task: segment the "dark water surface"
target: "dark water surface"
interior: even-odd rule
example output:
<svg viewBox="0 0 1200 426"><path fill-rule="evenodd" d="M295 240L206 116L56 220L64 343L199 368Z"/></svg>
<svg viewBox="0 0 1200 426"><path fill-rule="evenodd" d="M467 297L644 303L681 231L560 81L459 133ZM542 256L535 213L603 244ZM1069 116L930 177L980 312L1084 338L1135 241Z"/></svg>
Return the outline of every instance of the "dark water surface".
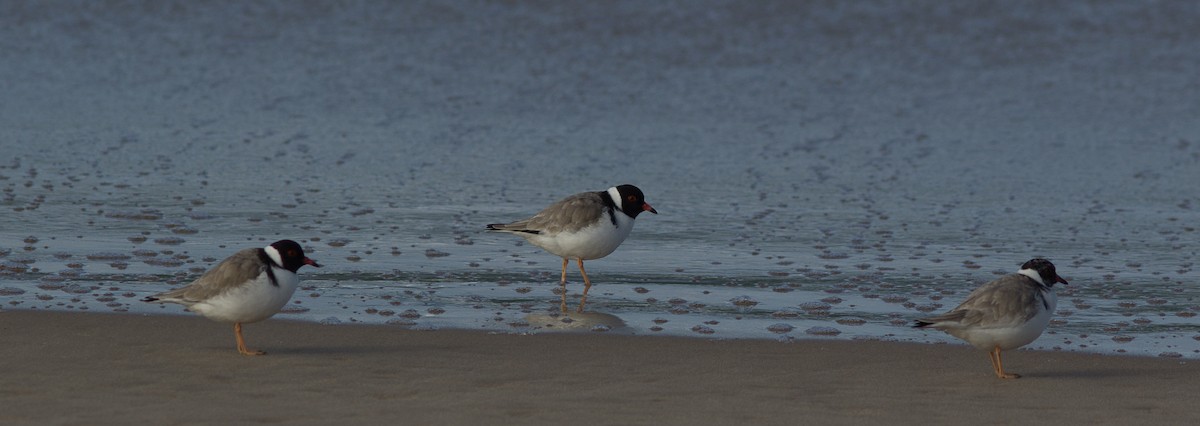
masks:
<svg viewBox="0 0 1200 426"><path fill-rule="evenodd" d="M386 323L409 328L472 328L521 333L563 329L726 338L836 338L943 342L953 338L907 327L915 317L952 308L972 289L1038 255L1050 258L1071 284L1062 288L1056 320L1033 348L1200 358L1200 294L1195 267L1200 221L1200 37L1195 3L919 2L554 2L543 4L452 1L300 6L292 2L145 4L116 8L97 3L5 2L0 12L0 308L181 313L181 307L140 304L140 297L186 283L235 250L291 237L327 267L302 269L303 283L283 317L333 323ZM519 219L564 196L623 183L638 184L661 215L641 215L631 237L612 256L587 263L593 283L587 316L557 317L558 259L509 235L485 233L483 224ZM583 286L573 270L567 294L574 305Z"/></svg>

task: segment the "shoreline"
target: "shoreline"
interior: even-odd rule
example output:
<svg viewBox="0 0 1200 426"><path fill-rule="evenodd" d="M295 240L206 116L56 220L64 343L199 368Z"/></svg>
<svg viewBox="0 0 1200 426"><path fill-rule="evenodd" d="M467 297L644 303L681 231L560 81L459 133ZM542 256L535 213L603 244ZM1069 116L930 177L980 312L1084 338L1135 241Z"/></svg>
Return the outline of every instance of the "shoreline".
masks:
<svg viewBox="0 0 1200 426"><path fill-rule="evenodd" d="M1007 422L1064 420L1073 422L1174 421L1200 417L1188 394L1200 365L1186 360L1063 352L1013 351L1006 353L1006 368L1025 376L1017 380L1000 380L993 377L984 353L964 345L935 345L873 341L799 340L789 343L765 340L711 340L686 337L576 333L500 334L467 330L414 331L386 325L322 324L276 319L245 326L248 346L269 352L263 357L240 357L233 348L232 327L198 317L8 310L0 312L0 325L6 338L0 356L10 365L0 397L6 409L0 420L11 424L43 422L104 424L152 421L157 423L274 422L304 423L404 421L408 423L445 424L489 423L664 424L794 423L798 417L834 424L873 421Z"/></svg>
<svg viewBox="0 0 1200 426"><path fill-rule="evenodd" d="M573 311L569 313L573 320L569 325L558 322L556 317L546 315L530 314L523 319L540 328L523 331L516 329L469 328L446 326L396 324L384 322L346 322L324 323L315 319L292 316L281 312L263 322L244 325L248 327L265 322L280 321L326 327L377 327L414 332L458 332L497 335L528 336L548 334L561 335L619 336L633 338L661 338L705 341L764 342L783 344L796 344L806 342L836 341L849 343L870 342L925 346L973 348L968 343L947 334L945 340L931 341L902 340L867 336L849 339L834 336L802 335L779 335L772 337L746 336L718 336L699 334L673 333L643 333L630 328L621 318L607 313L585 312L582 317ZM86 315L96 314L117 316L198 318L214 324L221 324L179 307L178 312L170 311L155 312L84 310L69 310L14 308L0 309L0 315L13 312L36 313L52 313ZM1129 358L1173 360L1181 362L1200 362L1200 360L1183 357L1173 357L1133 352L1108 352L1035 348L1030 345L1007 352L1057 353ZM609 331L595 332L588 329L596 325L605 326ZM929 329L929 334L945 334L939 330ZM779 336L792 337L790 341L780 341Z"/></svg>

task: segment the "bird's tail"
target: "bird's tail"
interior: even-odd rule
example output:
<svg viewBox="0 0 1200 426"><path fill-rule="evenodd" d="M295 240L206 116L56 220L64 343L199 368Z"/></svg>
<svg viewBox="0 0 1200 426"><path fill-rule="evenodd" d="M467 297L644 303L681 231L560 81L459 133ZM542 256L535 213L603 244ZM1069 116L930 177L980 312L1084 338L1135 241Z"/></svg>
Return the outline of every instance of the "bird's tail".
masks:
<svg viewBox="0 0 1200 426"><path fill-rule="evenodd" d="M518 222L519 223L507 224L489 224L485 226L487 230L515 233L538 234L542 231L534 230L524 229L524 223Z"/></svg>

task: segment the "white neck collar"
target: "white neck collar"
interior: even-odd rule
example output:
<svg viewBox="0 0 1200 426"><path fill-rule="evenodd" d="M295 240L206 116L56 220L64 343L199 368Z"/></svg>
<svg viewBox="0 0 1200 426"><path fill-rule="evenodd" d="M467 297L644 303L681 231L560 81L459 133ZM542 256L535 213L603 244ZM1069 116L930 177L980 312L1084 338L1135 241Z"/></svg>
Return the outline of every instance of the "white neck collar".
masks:
<svg viewBox="0 0 1200 426"><path fill-rule="evenodd" d="M615 209L619 211L623 211L623 202L622 197L620 193L616 187L610 187L607 191L613 201L615 205Z"/></svg>
<svg viewBox="0 0 1200 426"><path fill-rule="evenodd" d="M271 266L274 266L282 268L282 260L281 255L277 249L272 246L268 246L263 249L275 264Z"/></svg>
<svg viewBox="0 0 1200 426"><path fill-rule="evenodd" d="M1046 286L1042 278L1039 273L1035 270L1031 269L1022 269L1017 272L1028 277L1029 277L1042 286Z"/></svg>

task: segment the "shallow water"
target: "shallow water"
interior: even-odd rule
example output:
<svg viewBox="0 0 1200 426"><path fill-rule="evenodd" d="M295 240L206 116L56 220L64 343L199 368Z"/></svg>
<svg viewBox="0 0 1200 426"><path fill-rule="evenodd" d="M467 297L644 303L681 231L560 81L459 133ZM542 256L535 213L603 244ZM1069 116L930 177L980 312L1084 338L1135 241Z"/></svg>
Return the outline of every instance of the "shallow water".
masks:
<svg viewBox="0 0 1200 426"><path fill-rule="evenodd" d="M140 297L185 284L235 250L291 237L326 267L301 269L302 287L282 316L326 323L384 323L413 328L476 328L523 334L560 330L730 338L820 338L952 342L945 334L910 329L913 318L954 308L971 289L1038 255L1052 259L1071 284L1060 288L1056 320L1032 348L1200 358L1200 291L1196 285L1200 110L1193 70L1200 64L1200 39L1174 37L1200 15L1194 6L1006 4L1003 10L931 3L896 6L861 2L827 5L707 2L565 6L447 2L293 8L293 4L201 5L116 10L31 3L0 12L0 92L0 303L1 308L174 313L182 308L138 303ZM593 286L586 316L557 316L559 260L512 236L483 232L483 224L519 219L568 194L622 183L640 185L660 215L642 215L632 235L612 256L587 263ZM583 285L572 267L567 297L574 308Z"/></svg>

